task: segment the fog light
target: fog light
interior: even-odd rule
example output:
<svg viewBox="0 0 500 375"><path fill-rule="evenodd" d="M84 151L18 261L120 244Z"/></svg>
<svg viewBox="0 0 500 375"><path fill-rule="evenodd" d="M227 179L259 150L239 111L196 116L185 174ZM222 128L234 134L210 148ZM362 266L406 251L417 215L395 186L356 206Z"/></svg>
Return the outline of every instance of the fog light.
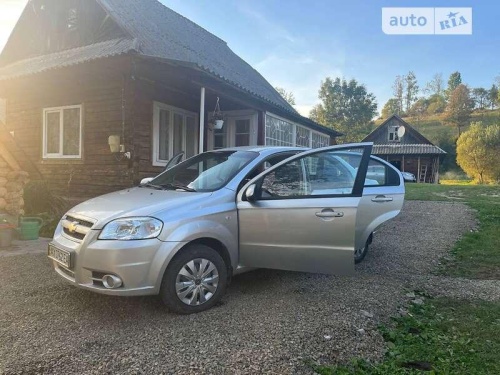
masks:
<svg viewBox="0 0 500 375"><path fill-rule="evenodd" d="M109 289L113 289L118 288L121 286L122 286L122 280L118 277L114 275L106 275L102 277L102 282L105 288Z"/></svg>

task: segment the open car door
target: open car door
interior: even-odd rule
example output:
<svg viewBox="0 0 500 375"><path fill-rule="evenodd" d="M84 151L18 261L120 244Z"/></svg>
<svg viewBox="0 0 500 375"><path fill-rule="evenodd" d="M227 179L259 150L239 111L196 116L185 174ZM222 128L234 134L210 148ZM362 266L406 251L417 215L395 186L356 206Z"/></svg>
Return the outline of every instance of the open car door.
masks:
<svg viewBox="0 0 500 375"><path fill-rule="evenodd" d="M330 274L351 274L354 270L354 255L357 211L361 200L372 147L372 143L360 143L315 149L293 156L270 168L252 180L238 193L237 204L239 221L240 265L248 267L267 268Z"/></svg>

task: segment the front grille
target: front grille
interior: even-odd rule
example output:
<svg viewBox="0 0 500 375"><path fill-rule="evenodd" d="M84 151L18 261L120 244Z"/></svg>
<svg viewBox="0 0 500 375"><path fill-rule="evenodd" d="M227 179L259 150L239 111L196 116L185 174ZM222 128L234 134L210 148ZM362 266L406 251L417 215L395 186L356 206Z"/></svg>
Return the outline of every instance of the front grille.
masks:
<svg viewBox="0 0 500 375"><path fill-rule="evenodd" d="M63 228L63 232L67 235L73 238L80 239L78 240L83 240L85 238L85 234L81 233L74 232L70 232L67 228Z"/></svg>
<svg viewBox="0 0 500 375"><path fill-rule="evenodd" d="M90 228L94 225L94 222L80 218L75 217L70 215L66 215L65 219L72 222L77 222L81 225Z"/></svg>
<svg viewBox="0 0 500 375"><path fill-rule="evenodd" d="M69 238L76 241L82 241L91 229L94 224L91 220L93 219L83 218L73 215L66 215L61 222L63 230L64 235Z"/></svg>

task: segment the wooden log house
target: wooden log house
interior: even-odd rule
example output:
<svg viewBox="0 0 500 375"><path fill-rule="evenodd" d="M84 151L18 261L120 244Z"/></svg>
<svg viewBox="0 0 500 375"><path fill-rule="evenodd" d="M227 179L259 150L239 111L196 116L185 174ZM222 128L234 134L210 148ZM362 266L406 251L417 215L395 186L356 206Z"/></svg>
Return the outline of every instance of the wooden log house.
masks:
<svg viewBox="0 0 500 375"><path fill-rule="evenodd" d="M155 0L31 0L24 10L0 57L0 97L6 98L6 127L43 178L47 179L57 192L72 198L93 196L137 184L142 178L157 175L177 152L184 151L188 157L203 151L232 146L257 145L270 145L319 147L331 144L340 133L320 125L302 116L280 96L260 74L233 52L224 41ZM218 97L225 124L219 131L211 125L211 115ZM110 152L110 136L120 142L119 152Z"/></svg>
<svg viewBox="0 0 500 375"><path fill-rule="evenodd" d="M374 143L372 153L381 158L388 161L401 171L413 173L419 183L439 183L439 167L446 154L446 152L431 142L408 123L396 115L392 115L371 133L362 140Z"/></svg>

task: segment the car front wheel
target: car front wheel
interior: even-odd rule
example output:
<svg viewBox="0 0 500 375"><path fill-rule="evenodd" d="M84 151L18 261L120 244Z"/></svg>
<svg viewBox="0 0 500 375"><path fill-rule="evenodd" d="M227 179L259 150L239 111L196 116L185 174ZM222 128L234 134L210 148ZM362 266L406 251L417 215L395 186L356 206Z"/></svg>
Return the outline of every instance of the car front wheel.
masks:
<svg viewBox="0 0 500 375"><path fill-rule="evenodd" d="M190 245L174 258L168 266L163 279L160 294L163 301L171 311L181 314L189 314L204 311L214 306L221 298L225 291L227 284L227 268L225 263L221 256L213 249L207 246L198 244L196 245Z"/></svg>

